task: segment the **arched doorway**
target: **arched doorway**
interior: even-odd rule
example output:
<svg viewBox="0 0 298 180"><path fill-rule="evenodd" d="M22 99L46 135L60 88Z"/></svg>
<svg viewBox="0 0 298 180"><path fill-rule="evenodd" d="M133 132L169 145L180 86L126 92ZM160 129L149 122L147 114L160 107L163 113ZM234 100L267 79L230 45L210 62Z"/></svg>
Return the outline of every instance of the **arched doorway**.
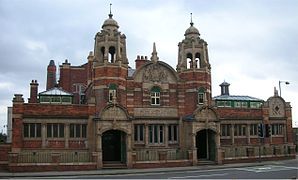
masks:
<svg viewBox="0 0 298 180"><path fill-rule="evenodd" d="M215 161L216 147L215 139L216 133L213 131L209 129L203 129L205 130L198 131L196 134L196 139L197 157L199 159L203 159L208 160Z"/></svg>
<svg viewBox="0 0 298 180"><path fill-rule="evenodd" d="M103 162L113 162L126 163L126 133L118 130L109 130L105 132L104 132L102 136L102 138Z"/></svg>

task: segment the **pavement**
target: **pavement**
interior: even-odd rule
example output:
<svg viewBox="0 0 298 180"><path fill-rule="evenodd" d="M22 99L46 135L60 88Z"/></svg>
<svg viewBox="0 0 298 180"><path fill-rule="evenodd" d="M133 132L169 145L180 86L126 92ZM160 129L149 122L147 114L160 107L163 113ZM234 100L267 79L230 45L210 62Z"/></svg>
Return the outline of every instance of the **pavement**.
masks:
<svg viewBox="0 0 298 180"><path fill-rule="evenodd" d="M75 176L96 175L111 175L132 174L139 174L163 172L175 171L175 172L179 171L194 170L218 169L229 168L233 168L257 166L270 165L274 164L277 161L261 161L263 162L243 163L224 164L222 165L207 165L180 167L175 167L157 168L135 169L101 169L97 170L81 171L59 171L37 172L15 172L17 173L9 172L0 172L0 179L7 178L16 178L37 177L51 177L60 176L58 177L65 176Z"/></svg>

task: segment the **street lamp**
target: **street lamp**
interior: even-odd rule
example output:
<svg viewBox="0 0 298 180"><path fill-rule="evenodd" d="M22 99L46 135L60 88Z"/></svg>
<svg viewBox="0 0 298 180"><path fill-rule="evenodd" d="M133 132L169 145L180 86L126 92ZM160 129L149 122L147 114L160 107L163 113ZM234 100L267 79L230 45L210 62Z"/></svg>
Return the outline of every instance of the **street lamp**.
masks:
<svg viewBox="0 0 298 180"><path fill-rule="evenodd" d="M279 81L279 88L280 96L281 98L281 85L280 84L282 83L286 83L284 84L289 85L291 83L287 81Z"/></svg>

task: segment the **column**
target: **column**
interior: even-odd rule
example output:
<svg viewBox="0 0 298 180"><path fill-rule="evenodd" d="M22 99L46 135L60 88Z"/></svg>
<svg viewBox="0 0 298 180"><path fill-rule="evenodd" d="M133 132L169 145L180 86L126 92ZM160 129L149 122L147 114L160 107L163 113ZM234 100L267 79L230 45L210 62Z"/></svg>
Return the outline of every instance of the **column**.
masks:
<svg viewBox="0 0 298 180"><path fill-rule="evenodd" d="M231 133L232 145L234 145L234 129L235 125L233 124L231 124Z"/></svg>
<svg viewBox="0 0 298 180"><path fill-rule="evenodd" d="M127 146L127 166L128 168L132 168L133 167L132 160L132 145L131 134L127 134L127 140L126 138Z"/></svg>
<svg viewBox="0 0 298 180"><path fill-rule="evenodd" d="M145 130L144 128L145 132L145 146L147 149L149 142L149 130L148 125L149 124L145 123Z"/></svg>
<svg viewBox="0 0 298 180"><path fill-rule="evenodd" d="M46 146L46 123L42 123L41 126L41 132L42 144L42 148L45 148Z"/></svg>
<svg viewBox="0 0 298 180"><path fill-rule="evenodd" d="M96 145L96 150L98 154L97 159L97 168L101 168L103 167L102 158L103 160L102 153L102 136L101 134L97 134L97 138L96 142L97 146Z"/></svg>
<svg viewBox="0 0 298 180"><path fill-rule="evenodd" d="M247 139L247 143L250 144L250 124L247 124L246 133Z"/></svg>
<svg viewBox="0 0 298 180"><path fill-rule="evenodd" d="M192 138L192 151L191 149L192 153L192 159L193 165L196 165L197 163L197 155L196 140L196 133L192 133L194 134L191 134Z"/></svg>
<svg viewBox="0 0 298 180"><path fill-rule="evenodd" d="M164 124L165 132L164 138L165 137L164 143L165 141L165 146L168 147L169 146L168 139L169 138L168 135L168 130L169 126L166 124Z"/></svg>
<svg viewBox="0 0 298 180"><path fill-rule="evenodd" d="M65 125L65 148L69 148L69 143L70 129L69 131L70 127L70 125L71 124L67 123Z"/></svg>

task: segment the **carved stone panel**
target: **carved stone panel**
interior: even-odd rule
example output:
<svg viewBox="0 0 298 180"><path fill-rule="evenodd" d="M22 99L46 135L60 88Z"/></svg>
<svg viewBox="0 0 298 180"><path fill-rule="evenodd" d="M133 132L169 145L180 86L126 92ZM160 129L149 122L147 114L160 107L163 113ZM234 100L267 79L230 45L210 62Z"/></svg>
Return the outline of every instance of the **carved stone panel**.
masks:
<svg viewBox="0 0 298 180"><path fill-rule="evenodd" d="M217 118L215 113L211 109L205 108L203 108L199 110L195 115L195 119L199 121L217 121Z"/></svg>
<svg viewBox="0 0 298 180"><path fill-rule="evenodd" d="M136 82L155 83L155 82L162 83L175 83L177 82L177 78L175 75L175 71L174 71L169 67L163 63L159 62L154 64L149 64L137 71L137 72L134 78Z"/></svg>
<svg viewBox="0 0 298 180"><path fill-rule="evenodd" d="M143 76L143 81L146 82L167 82L168 76L168 74L167 73L163 67L157 64L151 64L153 65L149 65L144 71Z"/></svg>
<svg viewBox="0 0 298 180"><path fill-rule="evenodd" d="M107 109L102 113L101 118L103 120L127 120L127 116L126 114L121 108L117 107L113 106L115 107L111 107Z"/></svg>
<svg viewBox="0 0 298 180"><path fill-rule="evenodd" d="M284 103L281 99L277 97L274 97L269 100L269 116L272 117L284 117L285 115L285 108Z"/></svg>
<svg viewBox="0 0 298 180"><path fill-rule="evenodd" d="M139 117L177 117L178 115L178 110L175 108L135 108L134 111L134 116Z"/></svg>

